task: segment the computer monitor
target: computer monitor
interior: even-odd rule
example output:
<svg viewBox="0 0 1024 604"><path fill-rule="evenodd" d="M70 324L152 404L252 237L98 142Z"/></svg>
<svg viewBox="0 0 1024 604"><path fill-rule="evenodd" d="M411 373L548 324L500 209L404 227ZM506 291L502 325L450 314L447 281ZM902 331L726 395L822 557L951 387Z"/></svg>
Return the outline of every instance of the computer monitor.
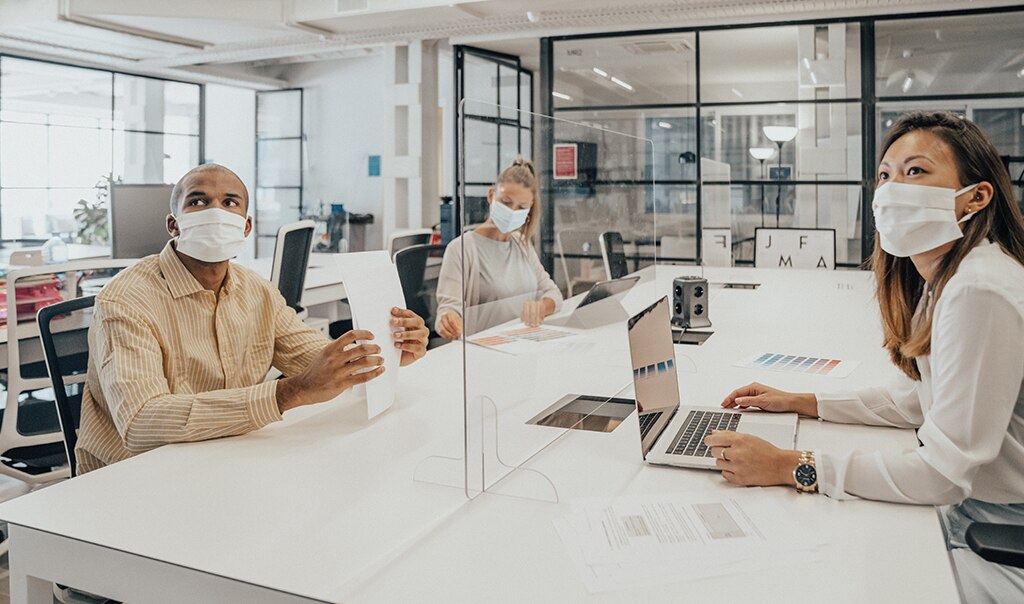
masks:
<svg viewBox="0 0 1024 604"><path fill-rule="evenodd" d="M109 202L109 218L112 254L113 258L141 258L161 251L170 237L166 229L166 217L170 211L169 202L173 185L161 184L112 184Z"/></svg>

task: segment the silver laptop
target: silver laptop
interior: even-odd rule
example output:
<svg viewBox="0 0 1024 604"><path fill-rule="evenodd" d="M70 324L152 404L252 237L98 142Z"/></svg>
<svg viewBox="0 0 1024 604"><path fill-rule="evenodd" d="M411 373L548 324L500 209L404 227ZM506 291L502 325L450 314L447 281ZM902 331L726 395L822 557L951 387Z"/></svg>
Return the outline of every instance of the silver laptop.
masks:
<svg viewBox="0 0 1024 604"><path fill-rule="evenodd" d="M548 325L570 327L584 329L594 328L626 320L629 316L622 306L620 301L639 280L640 276L631 276L618 279L603 281L595 283L569 316L559 317L544 322Z"/></svg>
<svg viewBox="0 0 1024 604"><path fill-rule="evenodd" d="M704 445L704 437L712 430L728 430L753 434L783 449L794 449L798 417L793 413L780 414L760 412L727 410L709 407L681 407L670 320L670 304L667 295L627 321L627 325L643 457L648 463L674 466L715 469L715 461L709 448Z"/></svg>

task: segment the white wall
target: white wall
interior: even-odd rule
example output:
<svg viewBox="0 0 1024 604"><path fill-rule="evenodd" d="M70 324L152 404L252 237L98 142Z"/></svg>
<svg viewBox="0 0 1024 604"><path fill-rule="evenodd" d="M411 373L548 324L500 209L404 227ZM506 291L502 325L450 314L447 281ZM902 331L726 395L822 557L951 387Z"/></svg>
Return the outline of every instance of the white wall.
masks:
<svg viewBox="0 0 1024 604"><path fill-rule="evenodd" d="M329 210L330 203L342 203L349 212L374 214L376 220L367 233L368 249L380 249L384 246L381 231L382 178L368 176L368 156L382 154L384 145L381 137L384 129L385 111L384 93L387 82L382 55L295 65L288 68L281 74L292 86L304 88L304 121L307 138L303 206L315 213L321 199Z"/></svg>
<svg viewBox="0 0 1024 604"><path fill-rule="evenodd" d="M255 195L255 93L251 90L211 84L206 86L205 97L205 161L224 165L239 175L248 190L251 202ZM255 237L250 235L248 255L254 254ZM255 214L251 208L250 213Z"/></svg>

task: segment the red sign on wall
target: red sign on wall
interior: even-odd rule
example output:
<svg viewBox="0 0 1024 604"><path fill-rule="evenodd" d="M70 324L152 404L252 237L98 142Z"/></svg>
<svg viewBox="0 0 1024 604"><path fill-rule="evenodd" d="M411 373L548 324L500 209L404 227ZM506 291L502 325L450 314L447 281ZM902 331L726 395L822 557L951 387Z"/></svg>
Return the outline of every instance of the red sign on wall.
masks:
<svg viewBox="0 0 1024 604"><path fill-rule="evenodd" d="M574 180L578 178L577 160L578 156L577 144L571 143L553 145L553 167L554 179L561 179Z"/></svg>

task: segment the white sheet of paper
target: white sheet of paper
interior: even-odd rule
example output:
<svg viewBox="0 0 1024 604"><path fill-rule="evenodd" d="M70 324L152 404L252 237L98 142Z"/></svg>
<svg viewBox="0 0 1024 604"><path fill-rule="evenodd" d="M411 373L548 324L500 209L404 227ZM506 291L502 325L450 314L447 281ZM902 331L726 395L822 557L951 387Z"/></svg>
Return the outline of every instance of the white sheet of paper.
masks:
<svg viewBox="0 0 1024 604"><path fill-rule="evenodd" d="M799 523L780 503L762 498L753 489L747 492L634 496L606 499L583 500L575 504L573 514L555 521L555 527L581 577L591 592L603 592L645 585L668 583L701 577L739 573L796 561L813 561L821 541L798 531Z"/></svg>
<svg viewBox="0 0 1024 604"><path fill-rule="evenodd" d="M402 352L395 348L392 337L391 312L392 307L405 308L404 296L396 268L387 251L370 251L340 254L333 258L334 269L338 271L344 284L356 329L367 330L374 334L374 341L381 349L385 370L383 374L365 385L368 419L372 418L389 408L394 401Z"/></svg>

